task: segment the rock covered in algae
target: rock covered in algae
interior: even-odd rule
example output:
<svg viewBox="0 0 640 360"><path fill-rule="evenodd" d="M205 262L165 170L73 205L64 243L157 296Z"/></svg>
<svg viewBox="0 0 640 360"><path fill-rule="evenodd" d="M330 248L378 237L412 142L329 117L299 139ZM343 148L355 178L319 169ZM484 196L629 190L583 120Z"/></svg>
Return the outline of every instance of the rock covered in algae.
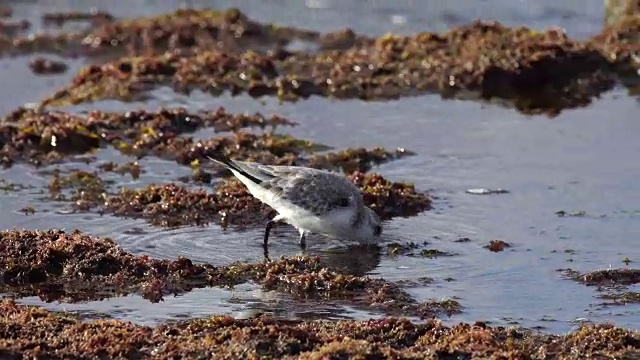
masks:
<svg viewBox="0 0 640 360"><path fill-rule="evenodd" d="M138 162L130 162L119 164L112 162L106 162L97 166L103 172L110 172L117 173L121 175L129 174L136 181L140 176L140 175L146 171L140 166Z"/></svg>
<svg viewBox="0 0 640 360"><path fill-rule="evenodd" d="M16 161L28 161L37 165L53 160L60 160L66 155L87 153L105 145L111 145L122 152L141 156L153 151L160 152L180 135L193 132L204 127L211 127L216 131L237 131L242 128L255 127L274 130L280 126L295 126L296 123L276 115L267 117L259 113L253 114L231 114L221 107L214 111L188 112L185 108L161 109L154 111L146 111L142 110L116 113L93 111L85 115L79 115L63 112L20 108L3 118L0 124L0 162L7 167ZM182 142L181 153L186 153L188 148L194 145L192 140L189 144ZM251 140L245 140L245 145Z"/></svg>
<svg viewBox="0 0 640 360"><path fill-rule="evenodd" d="M113 21L116 19L112 14L93 8L91 11L87 12L74 11L46 13L42 15L42 20L44 24L49 25L62 26L66 23L70 22L89 21L100 24Z"/></svg>
<svg viewBox="0 0 640 360"><path fill-rule="evenodd" d="M122 250L110 239L94 238L77 232L67 233L60 230L38 231L14 231L0 231L1 275L3 287L21 292L37 294L46 299L68 298L74 300L100 298L99 292L104 292L106 298L110 291L117 293L126 293L131 290L146 293L154 299L162 298L163 290L171 293L172 289L145 289L145 281L152 283L158 279L165 279L164 287L170 286L169 274L188 279L204 281L198 278L206 269L201 266L194 266L187 258L174 261L151 259L145 256L135 256ZM99 281L103 289L97 289L94 281Z"/></svg>
<svg viewBox="0 0 640 360"><path fill-rule="evenodd" d="M334 170L342 170L344 173L349 174L358 171L363 173L369 171L373 166L409 156L416 155L412 151L402 148L398 148L393 151L389 151L380 147L370 149L362 148L356 148L343 150L336 152L315 155L307 160L304 159L295 165Z"/></svg>
<svg viewBox="0 0 640 360"><path fill-rule="evenodd" d="M640 11L640 3L636 0L604 0L605 14L605 24L608 26L614 26L625 20L626 18L636 16Z"/></svg>
<svg viewBox="0 0 640 360"><path fill-rule="evenodd" d="M640 283L640 269L628 268L620 268L616 269L610 269L591 271L593 272L582 273L572 269L559 269L565 278L570 279L588 286L595 286L597 294L596 297L605 301L601 305L607 306L616 305L625 305L631 303L640 303L640 293L632 291L632 286Z"/></svg>
<svg viewBox="0 0 640 360"><path fill-rule="evenodd" d="M450 328L437 321L414 324L405 319L392 318L364 321L292 321L263 318L239 320L226 316L217 316L150 327L117 320L97 320L83 321L69 315L53 313L43 309L19 305L11 301L0 301L0 355L7 358L84 358L189 359L215 358L234 359L240 358L255 359L263 358L282 359L430 359L434 360L457 359L521 359L576 360L602 358L631 359L639 356L640 333L607 325L583 326L576 331L565 335L547 335L524 330L489 327L483 324L459 324Z"/></svg>
<svg viewBox="0 0 640 360"><path fill-rule="evenodd" d="M195 48L220 48L229 51L238 51L251 47L269 48L275 46L282 46L296 39L315 42L320 36L317 32L269 24L263 24L249 18L237 9L231 8L223 11L212 9L179 9L175 11L154 16L122 19L115 19L112 15L99 11L88 13L71 12L45 14L42 21L47 25L60 25L70 21L85 21L88 26L77 32L49 33L45 32L30 36L17 36L10 42L0 47L0 53L12 53L49 52L65 55L106 56L111 55L116 56L124 52L131 54L187 50Z"/></svg>
<svg viewBox="0 0 640 360"><path fill-rule="evenodd" d="M640 82L638 78L638 72L640 68L640 55L638 55L638 46L640 46L640 12L635 14L623 17L617 22L605 27L603 31L592 38L591 43L606 57L612 62L624 83L637 94L637 90L640 86ZM636 4L636 11L640 4L635 0Z"/></svg>
<svg viewBox="0 0 640 360"><path fill-rule="evenodd" d="M235 115L227 113L223 108L209 112L190 113L183 109L161 109L155 112L135 111L120 114L95 111L85 115L20 108L4 118L0 124L0 162L7 166L22 160L38 165L64 160L67 155L90 153L103 146L110 145L126 154L138 156L154 155L194 167L194 175L200 183L210 183L213 176L202 169L209 166L207 157L222 153L232 158L277 165L299 165L332 170L341 169L347 173L355 169L348 177L365 192L365 202L373 207L383 218L414 215L429 208L431 199L426 194L417 192L413 185L389 182L378 175L363 174L376 165L414 154L402 148L391 151L381 148L359 148L321 154L315 153L329 147L287 135L274 134L272 130L255 135L238 129L249 126L274 129L279 126L295 126L294 122L278 116L266 117L260 114L248 115ZM57 200L73 200L76 211L97 208L116 215L147 218L154 224L170 227L191 224L204 224L213 219L222 219L224 223L255 223L273 215L272 211L255 200L238 181L225 181L215 189L215 194L190 189L175 184L151 185L144 189L122 189L117 195L98 173L80 172L54 176L49 186L50 198ZM229 135L200 140L182 135L206 126L222 131L235 131ZM138 164L132 162L119 168L114 164L100 164L101 171L129 172L134 179L142 173Z"/></svg>
<svg viewBox="0 0 640 360"><path fill-rule="evenodd" d="M38 231L14 231L0 231L0 291L13 293L18 296L38 296L47 301L80 301L98 299L130 293L138 293L153 302L161 301L165 295L185 293L195 288L211 286L225 287L253 281L265 289L287 293L295 297L322 299L326 301L340 301L356 307L363 307L391 314L405 314L427 318L445 314L451 315L461 311L461 305L453 300L418 303L398 285L381 279L345 274L324 266L320 259L308 257L295 257L257 263L235 263L224 266L215 266L208 264L197 264L184 257L173 260L161 260L143 256L137 256L123 250L110 239L95 238L76 231L69 233L60 230Z"/></svg>
<svg viewBox="0 0 640 360"><path fill-rule="evenodd" d="M230 8L225 10L207 9L178 9L172 12L147 17L123 19L108 23L94 29L83 38L82 43L94 49L102 49L104 53L116 48L121 48L144 52L162 52L166 50L173 51L184 49L211 47L224 49L228 51L237 51L252 47L264 49L277 45L285 45L289 42L295 40L315 41L319 36L318 32L270 24L264 24L252 19L236 8Z"/></svg>
<svg viewBox="0 0 640 360"><path fill-rule="evenodd" d="M582 273L569 269L559 270L563 271L566 277L583 283L588 286L597 286L601 287L614 286L627 286L640 283L640 269L628 268L621 268L615 269L598 270L586 273Z"/></svg>
<svg viewBox="0 0 640 360"><path fill-rule="evenodd" d="M612 88L620 76L625 81L637 77L638 62L634 43L637 36L637 15L627 17L591 39L583 41L569 39L562 29L554 28L541 31L524 27L508 27L494 21L476 21L439 33L424 32L406 36L387 35L376 38L359 35L348 29L323 34L310 30L261 23L251 19L237 9L181 9L173 12L147 17L115 20L106 14L52 14L51 19L55 22L77 19L97 20L86 29L75 33L45 34L14 37L0 43L0 53L51 52L111 58L111 62L89 66L79 72L72 84L44 100L43 104L60 105L107 98L134 99L149 87L169 85L180 91L199 89L216 94L227 91L255 96L276 96L284 100L295 100L313 95L374 100L394 98L436 91L446 97L455 96L506 100L525 113L547 113L553 115L564 109L588 104L592 98ZM286 45L298 39L317 45L320 52L285 51ZM119 59L124 52L130 56Z"/></svg>
<svg viewBox="0 0 640 360"><path fill-rule="evenodd" d="M197 140L191 137L148 138L147 140L137 141L134 148L140 155L150 153L162 157L172 159L183 165L192 164L198 165L203 162L208 163L207 157L221 153L233 158L259 162L267 164L284 165L292 165L298 158L312 153L317 149L321 149L327 147L308 140L299 139L287 134L274 134L269 132L254 134L242 131L238 131L229 136L217 136L204 140Z"/></svg>
<svg viewBox="0 0 640 360"><path fill-rule="evenodd" d="M414 184L396 182L392 182L384 178L379 174L367 174L359 172L354 172L347 177L362 190L365 203L370 206L383 218L389 218L393 216L408 216L415 215L422 211L430 209L431 200L427 194L416 191Z"/></svg>
<svg viewBox="0 0 640 360"><path fill-rule="evenodd" d="M340 50L328 50L317 54L301 53L261 52L253 49L243 52L213 49L190 52L168 52L160 55L124 58L102 65L93 65L81 70L70 85L44 100L43 104L62 105L107 98L132 99L151 84L172 86L179 91L198 89L216 94L226 91L236 94L242 92L258 97L266 95L277 96L284 100L295 100L313 95L374 100L387 99L427 92L440 92L444 97L473 95L486 99L499 98L510 102L523 112L556 114L563 109L587 105L592 98L613 87L618 75L630 76L628 72L619 73L621 67L639 67L628 57L613 58L604 54L597 40L593 43L569 39L563 31L556 28L540 31L523 27L511 28L492 21L478 21L440 33L420 33L408 36L387 35L377 38L360 37L358 41L349 41L349 47L339 46ZM628 54L633 53L625 42L609 40Z"/></svg>
<svg viewBox="0 0 640 360"><path fill-rule="evenodd" d="M0 122L0 162L5 166L10 166L14 161L25 159L35 164L39 164L44 161L54 159L59 160L63 155L87 153L100 147L100 137L92 128L84 125L84 119L75 115L57 112L42 114L36 114L25 109L19 109ZM17 122L13 119L18 118L22 120ZM26 116L27 112L34 116Z"/></svg>
<svg viewBox="0 0 640 360"><path fill-rule="evenodd" d="M189 112L183 108L161 109L154 111L139 110L120 113L93 111L83 116L57 111L38 110L21 108L4 117L0 124L0 163L7 167L18 161L27 161L37 166L63 160L70 155L90 153L101 147L111 146L127 155L142 157L152 155L176 161L183 165L200 165L207 162L206 157L221 152L233 158L277 165L299 165L334 170L342 169L346 174L356 170L364 172L377 165L415 154L411 151L401 148L391 151L381 148L358 148L323 154L313 154L317 151L330 149L330 147L288 135L273 133L279 126L297 126L297 123L277 115L265 116L261 114L231 114L221 107L214 111ZM198 140L186 135L208 126L217 132L232 131L230 135L213 137L208 139ZM265 131L257 134L240 130L249 127L256 127Z"/></svg>
<svg viewBox="0 0 640 360"><path fill-rule="evenodd" d="M212 193L203 189L193 190L176 184L150 185L142 189L124 189L105 200L103 211L119 216L138 218L144 218L156 225L171 227L191 224L202 225L214 220L222 221L224 225L229 224L243 225L264 223L275 215L274 210L253 197L242 183L235 179L223 181ZM378 174L367 174L355 172L347 177L362 189L364 201L384 219L400 216L411 216L430 209L431 199L427 194L415 191L414 185L390 182Z"/></svg>
<svg viewBox="0 0 640 360"><path fill-rule="evenodd" d="M640 292L626 291L612 291L598 295L598 298L606 301L602 305L606 306L617 305L640 304Z"/></svg>
<svg viewBox="0 0 640 360"><path fill-rule="evenodd" d="M48 186L49 193L49 197L54 200L61 201L67 200L73 202L73 208L77 210L83 210L87 211L98 204L102 203L106 197L107 185L95 172L80 171L76 171L66 175L62 175L55 173ZM70 190L69 194L65 194L66 190Z"/></svg>
<svg viewBox="0 0 640 360"><path fill-rule="evenodd" d="M202 167L209 167L207 158L200 162L197 156L201 156L205 157L212 152L220 151L237 160L252 161L264 164L275 165L302 166L333 171L342 171L345 175L356 171L365 173L371 170L376 166L388 162L397 160L416 154L403 148L389 150L379 147L369 149L363 148L351 148L327 153L317 154L316 150L325 146L306 141L302 141L289 137L280 137L278 142L272 135L261 136L247 135L256 139L251 148L244 149L239 144L246 133L238 132L232 138L224 137L218 137L208 140L199 142L193 147L181 148L171 152L180 163L187 163L189 159L193 159L189 164L199 166L192 176L196 182L202 182L199 177L209 177L208 172ZM230 171L222 170L221 175L233 176ZM190 177L181 178L181 181L190 182ZM197 152L198 155L189 153ZM211 181L203 181L208 184Z"/></svg>
<svg viewBox="0 0 640 360"><path fill-rule="evenodd" d="M63 73L67 70L68 66L63 62L53 60L45 58L37 58L31 61L29 65L31 69L35 74L44 75L59 74Z"/></svg>
<svg viewBox="0 0 640 360"><path fill-rule="evenodd" d="M150 185L142 189L122 189L118 194L108 197L104 203L104 211L118 216L138 218L145 218L155 225L167 227L176 227L190 224L199 225L204 225L213 220L220 218L220 213L237 211L241 211L245 217L251 217L253 222L257 222L265 218L259 203L248 200L243 201L232 194L228 193L221 197L204 189L196 190L191 190L186 187L171 183L163 185Z"/></svg>
<svg viewBox="0 0 640 360"><path fill-rule="evenodd" d="M640 283L640 269L623 268L619 269L601 270L588 273L582 276L582 280L589 285L631 285Z"/></svg>

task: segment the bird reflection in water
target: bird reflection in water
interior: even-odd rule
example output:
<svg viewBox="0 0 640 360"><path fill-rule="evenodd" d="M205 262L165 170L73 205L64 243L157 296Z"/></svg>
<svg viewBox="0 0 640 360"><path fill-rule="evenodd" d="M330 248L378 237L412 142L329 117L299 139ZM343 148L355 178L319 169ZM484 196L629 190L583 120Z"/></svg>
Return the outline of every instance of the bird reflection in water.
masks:
<svg viewBox="0 0 640 360"><path fill-rule="evenodd" d="M341 273L357 276L363 276L377 268L381 260L381 250L380 246L372 244L356 244L358 245L344 246L336 248L320 250L316 254L309 253L309 255L319 256L322 264L328 268Z"/></svg>

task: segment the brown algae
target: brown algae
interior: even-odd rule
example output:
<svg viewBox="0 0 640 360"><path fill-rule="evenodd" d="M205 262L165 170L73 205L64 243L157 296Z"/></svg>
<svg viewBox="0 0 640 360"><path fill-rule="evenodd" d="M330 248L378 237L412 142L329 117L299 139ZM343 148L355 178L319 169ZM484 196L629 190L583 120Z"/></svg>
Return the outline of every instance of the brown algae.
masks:
<svg viewBox="0 0 640 360"><path fill-rule="evenodd" d="M359 35L348 29L323 34L313 31L257 22L233 7L227 10L203 9L184 9L149 17L118 19L98 11L88 14L52 14L44 19L56 24L70 20L91 20L87 29L74 33L28 35L15 35L0 43L0 53L51 52L66 55L98 56L110 62L88 66L79 71L72 83L44 100L43 105L64 105L108 98L131 100L150 88L168 85L181 92L198 89L217 95L226 90L234 94L244 93L254 97L271 96L293 101L314 95L344 99L381 100L432 92L439 93L445 98L456 97L506 101L525 113L545 113L554 115L564 109L587 105L595 97L612 88L620 78L624 84L637 77L638 62L634 40L637 36L638 16L631 16L586 41L571 40L561 28L539 30L523 27L508 27L494 21L476 21L442 32L424 32L406 36L386 35L376 38ZM287 45L297 39L317 46L318 52L300 52L284 50Z"/></svg>
<svg viewBox="0 0 640 360"><path fill-rule="evenodd" d="M68 66L63 62L53 60L39 57L31 61L29 65L33 73L43 75L60 74L66 72Z"/></svg>
<svg viewBox="0 0 640 360"><path fill-rule="evenodd" d="M430 359L434 360L457 359L530 359L535 358L573 360L604 358L630 359L639 357L640 333L607 325L585 325L573 332L563 335L549 335L515 328L491 327L481 324L459 324L449 328L435 319L417 325L405 319L392 318L364 321L306 321L276 320L266 317L242 320L221 316L182 321L150 327L117 320L80 320L72 315L55 313L42 309L20 305L10 301L1 301L0 306L0 355L7 358L40 358L47 357L78 358L199 359L203 358L246 359L270 358L275 359Z"/></svg>
<svg viewBox="0 0 640 360"><path fill-rule="evenodd" d="M630 286L640 283L640 269L626 268L599 270L586 273L581 273L572 269L559 269L563 277L586 285L595 287L598 294L596 297L605 301L604 305L624 305L628 303L640 303L640 294L633 291L628 291Z"/></svg>
<svg viewBox="0 0 640 360"><path fill-rule="evenodd" d="M160 109L154 112L140 110L121 113L110 113L93 111L86 115L78 115L57 111L50 111L19 108L3 118L0 122L0 163L7 167L18 161L27 161L35 165L40 165L54 161L58 161L68 155L89 153L104 145L110 145L125 153L143 155L155 150L155 146L170 141L179 135L190 133L205 127L212 127L217 131L237 130L246 127L256 127L273 130L280 126L293 126L295 123L275 115L266 117L258 113L251 115L236 115L226 112L224 108L219 108L215 111L189 112L182 108L170 109Z"/></svg>
<svg viewBox="0 0 640 360"><path fill-rule="evenodd" d="M154 225L169 227L188 225L204 225L213 220L228 224L242 225L263 223L275 215L274 210L253 197L242 183L234 179L222 181L212 192L204 190L194 190L175 184L153 185L137 190L125 189L106 198L101 211L119 216L148 219ZM362 189L365 202L384 219L400 216L412 216L430 209L431 200L427 194L418 192L412 185L387 181L378 174L365 174L356 172L346 177Z"/></svg>
<svg viewBox="0 0 640 360"><path fill-rule="evenodd" d="M195 288L210 286L226 287L252 281L269 290L275 290L290 294L297 298L317 298L326 300L343 301L356 306L362 306L392 314L405 314L427 318L443 314L454 314L461 311L461 305L455 301L418 303L396 284L380 279L340 273L324 266L318 258L304 257L294 257L252 264L238 263L220 267L207 264L196 264L186 258L181 257L176 260L159 260L144 256L136 256L121 249L110 239L95 238L76 231L69 233L60 230L38 231L0 231L0 291L8 291L19 296L38 296L47 301L81 301L133 293L138 293L153 302L161 301L164 295L185 293Z"/></svg>
<svg viewBox="0 0 640 360"><path fill-rule="evenodd" d="M508 248L512 247L512 245L504 241L500 240L491 240L488 244L483 247L493 252L501 252Z"/></svg>
<svg viewBox="0 0 640 360"><path fill-rule="evenodd" d="M421 33L409 36L386 35L378 38L362 37L336 47L342 50L326 50L316 54L275 51L260 51L258 46L242 51L210 48L188 51L151 52L157 54L123 58L101 65L91 65L81 70L70 85L44 100L42 105L65 105L107 98L134 99L136 94L150 86L170 85L180 93L198 89L217 95L226 90L234 94L245 93L255 97L276 96L283 100L295 100L313 95L349 99L354 98L370 100L388 99L428 92L437 92L446 97L456 96L506 100L525 113L543 112L553 115L564 109L587 105L592 98L613 87L621 69L637 68L631 57L613 57L603 53L601 42L593 43L570 40L560 28L539 31L523 27L511 28L492 21L477 21L442 33ZM619 53L633 53L623 40L616 43ZM187 23L210 10L183 15ZM140 20L141 32L149 31L150 23ZM187 48L198 48L199 44L186 42ZM259 28L253 35L260 36L264 28ZM164 17L170 22L175 14L168 14ZM318 34L308 34L311 39L318 39ZM95 37L100 40L111 38L103 35ZM289 36L296 31L281 32ZM157 39L151 38L147 43L155 43ZM157 45L148 45L153 50ZM244 47L230 46L235 49Z"/></svg>

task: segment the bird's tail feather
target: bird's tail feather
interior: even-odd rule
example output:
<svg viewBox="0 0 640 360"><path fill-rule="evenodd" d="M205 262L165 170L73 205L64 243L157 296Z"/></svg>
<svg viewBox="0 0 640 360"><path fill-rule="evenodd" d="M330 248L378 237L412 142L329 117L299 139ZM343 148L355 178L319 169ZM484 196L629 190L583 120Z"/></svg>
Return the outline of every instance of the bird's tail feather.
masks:
<svg viewBox="0 0 640 360"><path fill-rule="evenodd" d="M262 180L250 174L228 157L220 153L218 153L213 156L207 156L207 158L214 162L224 166L233 172L238 173L255 183L258 184L262 183Z"/></svg>
<svg viewBox="0 0 640 360"><path fill-rule="evenodd" d="M218 164L226 167L231 168L233 167L233 163L231 159L225 155L221 153L216 153L215 155L211 156L207 156L208 159Z"/></svg>

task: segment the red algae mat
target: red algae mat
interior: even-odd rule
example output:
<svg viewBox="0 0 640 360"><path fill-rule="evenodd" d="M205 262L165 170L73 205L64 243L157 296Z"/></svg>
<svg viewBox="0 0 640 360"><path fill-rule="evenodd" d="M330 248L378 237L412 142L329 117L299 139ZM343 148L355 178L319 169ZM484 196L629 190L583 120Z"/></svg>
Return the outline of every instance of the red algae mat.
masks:
<svg viewBox="0 0 640 360"><path fill-rule="evenodd" d="M427 93L440 93L444 98L461 97L487 100L499 99L528 114L543 113L553 116L566 109L584 106L622 81L632 87L639 66L632 41L637 34L638 17L631 17L585 41L572 40L559 28L538 31L524 27L509 27L494 21L477 21L439 33L425 32L407 36L388 35L375 38L359 34L349 29L324 34L309 30L263 23L250 18L237 9L181 9L173 12L145 18L117 19L107 14L51 14L44 20L58 22L85 20L88 24L84 31L25 36L18 23L0 44L0 54L19 54L35 52L50 52L65 56L76 55L113 60L83 68L68 85L42 100L41 105L65 105L110 98L133 100L149 89L167 85L186 93L198 89L217 95L225 91L257 97L275 96L284 101L294 101L315 95L343 99L383 100ZM38 74L58 73L67 70L62 62L36 58L30 66ZM303 41L316 45L320 50L315 53L285 50L286 46L297 41Z"/></svg>
<svg viewBox="0 0 640 360"><path fill-rule="evenodd" d="M267 318L239 320L223 316L177 322L152 328L114 320L82 321L68 315L52 313L38 308L22 306L10 301L1 301L0 306L0 355L4 358L64 358L87 359L91 358L184 359L218 358L233 359L241 358L252 359L470 359L577 359L601 358L632 359L640 357L640 333L604 325L582 327L575 332L563 336L538 334L528 331L487 326L481 323L445 327L437 321L415 324L403 319L394 318L366 321L278 321Z"/></svg>

